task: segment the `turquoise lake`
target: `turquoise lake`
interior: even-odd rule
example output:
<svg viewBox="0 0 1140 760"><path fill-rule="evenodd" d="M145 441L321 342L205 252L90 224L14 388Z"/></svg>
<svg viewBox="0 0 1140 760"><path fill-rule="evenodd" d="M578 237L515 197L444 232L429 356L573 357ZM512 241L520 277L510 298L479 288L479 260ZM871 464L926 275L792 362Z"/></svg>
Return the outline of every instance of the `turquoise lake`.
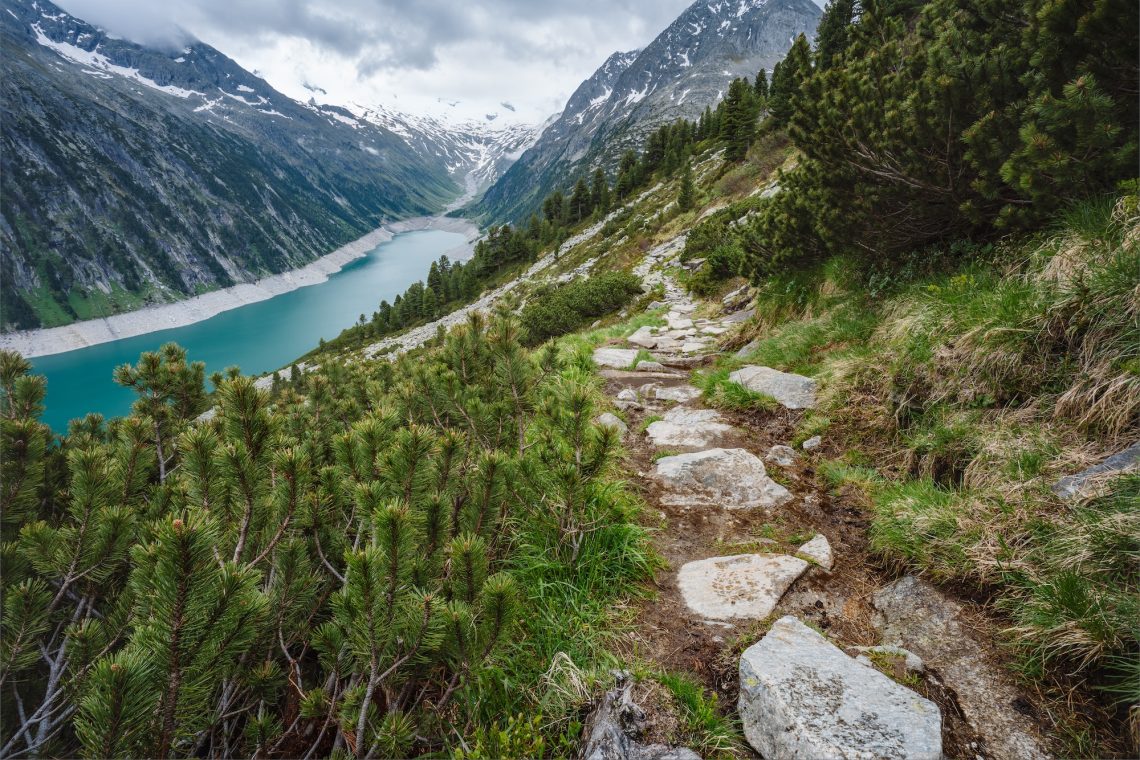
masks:
<svg viewBox="0 0 1140 760"><path fill-rule="evenodd" d="M134 393L113 383L113 368L124 363L136 363L141 352L154 350L170 341L187 348L189 360L205 362L207 374L237 364L245 374L258 374L286 366L318 344L321 338L331 339L358 320L360 313L369 317L383 299L390 302L416 280L425 280L432 261L465 242L462 234L429 230L401 234L352 262L323 282L229 311L185 327L169 329L31 360L35 372L47 376L46 411L43 418L58 434L66 431L68 421L94 411L108 418L128 414Z"/></svg>

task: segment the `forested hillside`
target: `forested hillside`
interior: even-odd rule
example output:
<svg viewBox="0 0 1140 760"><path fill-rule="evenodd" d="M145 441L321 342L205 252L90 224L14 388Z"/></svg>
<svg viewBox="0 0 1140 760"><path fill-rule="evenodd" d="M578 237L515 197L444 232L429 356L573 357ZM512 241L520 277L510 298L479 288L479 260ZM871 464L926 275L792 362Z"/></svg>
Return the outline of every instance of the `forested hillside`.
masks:
<svg viewBox="0 0 1140 760"><path fill-rule="evenodd" d="M212 377L174 345L116 373L139 397L129 418L87 417L58 438L36 419L52 395L18 355L0 354L4 615L0 632L1 754L113 757L573 757L620 745L629 756L780 757L799 745L903 755L919 744L941 757L1134 757L1140 749L1140 188L1137 183L1137 6L1121 2L831 2L813 44L801 36L770 75L735 79L717 109L658 128L610 168L564 178L526 225L494 228L469 262L436 261L423 282L273 378ZM861 715L872 697L901 707L884 728L878 718L836 725L835 714Z"/></svg>

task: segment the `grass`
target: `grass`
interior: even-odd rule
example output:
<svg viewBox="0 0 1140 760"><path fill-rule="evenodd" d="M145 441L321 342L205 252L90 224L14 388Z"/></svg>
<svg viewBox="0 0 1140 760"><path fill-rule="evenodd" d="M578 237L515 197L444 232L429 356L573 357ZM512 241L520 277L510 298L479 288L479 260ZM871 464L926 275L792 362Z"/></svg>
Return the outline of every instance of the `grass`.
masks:
<svg viewBox="0 0 1140 760"><path fill-rule="evenodd" d="M705 403L711 407L733 411L772 411L779 408L778 402L770 396L750 390L744 386L729 379L730 370L726 368L718 368L710 371L696 372L691 377L693 385L702 390Z"/></svg>
<svg viewBox="0 0 1140 760"><path fill-rule="evenodd" d="M721 714L716 694L709 694L698 682L682 674L664 673L656 679L668 689L680 707L683 721L682 745L690 747L703 757L712 758L728 758L736 756L743 743L740 730L733 720Z"/></svg>

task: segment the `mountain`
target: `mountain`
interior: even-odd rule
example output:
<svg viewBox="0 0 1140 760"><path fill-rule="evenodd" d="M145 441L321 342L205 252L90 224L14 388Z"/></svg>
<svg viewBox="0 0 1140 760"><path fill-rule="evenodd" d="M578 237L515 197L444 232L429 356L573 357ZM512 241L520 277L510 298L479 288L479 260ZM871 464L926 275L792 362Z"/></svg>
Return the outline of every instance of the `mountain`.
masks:
<svg viewBox="0 0 1140 760"><path fill-rule="evenodd" d="M643 50L614 54L574 92L561 115L484 196L472 211L493 221L519 221L538 207L548 192L599 166L609 167L625 149L640 148L647 133L679 118L694 119L722 98L731 80L742 75L752 79L761 68L770 72L800 32L812 37L822 11L810 0L701 0L693 4Z"/></svg>
<svg viewBox="0 0 1140 760"><path fill-rule="evenodd" d="M301 266L389 220L436 211L459 191L443 162L424 155L393 130L334 108L303 104L286 97L212 47L197 41L177 50L156 50L113 37L42 0L6 0L0 18L0 92L4 115L0 146L0 323L6 329L61 324L179 298Z"/></svg>
<svg viewBox="0 0 1140 760"><path fill-rule="evenodd" d="M466 199L473 198L490 186L528 149L535 143L544 130L552 124L557 115L539 125L512 123L497 123L494 113L481 120L449 121L431 116L401 113L381 105L365 106L355 103L345 104L343 111L353 118L382 127L402 137L424 161L443 164L452 178L464 186Z"/></svg>

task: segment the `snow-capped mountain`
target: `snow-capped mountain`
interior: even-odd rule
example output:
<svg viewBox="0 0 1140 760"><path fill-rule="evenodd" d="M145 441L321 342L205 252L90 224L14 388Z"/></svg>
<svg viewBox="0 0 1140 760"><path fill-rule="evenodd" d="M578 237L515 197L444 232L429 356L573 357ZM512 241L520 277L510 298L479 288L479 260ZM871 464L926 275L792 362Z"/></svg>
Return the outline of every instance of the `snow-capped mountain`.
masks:
<svg viewBox="0 0 1140 760"><path fill-rule="evenodd" d="M552 117L542 124L501 123L494 119L453 121L431 116L406 114L381 105L366 106L349 102L341 109L334 106L322 106L327 110L350 114L352 118L382 127L400 136L423 160L443 165L451 177L465 188L465 200L470 200L491 185L528 149L533 146L543 132L557 116Z"/></svg>
<svg viewBox="0 0 1140 760"><path fill-rule="evenodd" d="M5 0L0 13L0 92L4 115L0 146L0 323L5 329L61 323L180 297L300 266L378 226L382 221L439 210L460 191L441 161L427 159L390 129L326 107L313 107L290 99L210 46L196 42L176 50L157 50L116 38L43 0Z"/></svg>
<svg viewBox="0 0 1140 760"><path fill-rule="evenodd" d="M706 106L714 106L723 96L733 78L744 76L752 79L760 69L768 71L785 55L798 33L813 36L822 11L812 0L697 0L642 51L614 54L574 93L560 117L501 179L486 192L476 210L495 221L519 220L531 212L551 190L560 185L568 185L597 166L611 168L619 154L629 148L639 149L649 131L680 118L696 119Z"/></svg>

